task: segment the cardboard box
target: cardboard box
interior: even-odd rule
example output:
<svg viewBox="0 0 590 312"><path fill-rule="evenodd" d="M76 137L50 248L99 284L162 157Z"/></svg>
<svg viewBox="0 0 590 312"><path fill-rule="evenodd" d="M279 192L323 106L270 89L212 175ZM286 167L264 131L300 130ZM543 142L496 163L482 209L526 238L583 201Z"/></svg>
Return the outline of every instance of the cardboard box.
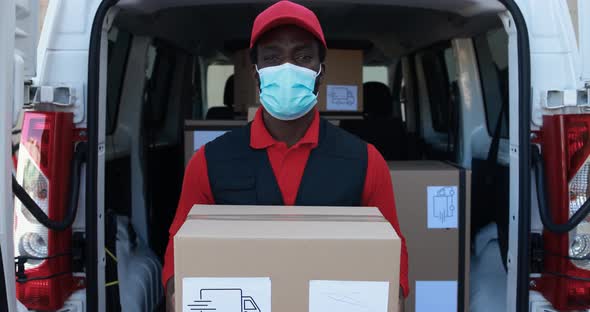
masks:
<svg viewBox="0 0 590 312"><path fill-rule="evenodd" d="M405 236L409 257L409 279L412 294L406 299L406 312L443 311L442 307L455 306L457 308L444 311L468 311L469 286L470 206L470 198L471 172L439 161L389 162L395 197L397 212L402 232Z"/></svg>
<svg viewBox="0 0 590 312"><path fill-rule="evenodd" d="M199 206L195 206L174 239L176 306L177 311L190 311L196 307L215 308L217 312L244 312L239 308L248 306L251 312L257 311L274 312L300 312L347 311L340 306L347 303L342 301L352 300L354 304L366 305L372 311L394 312L398 310L400 240L376 208L350 207L346 208L322 207ZM228 302L232 302L233 308L227 307Z"/></svg>
<svg viewBox="0 0 590 312"><path fill-rule="evenodd" d="M325 63L326 67L326 71L324 75L323 82L319 90L317 108L323 112L363 112L363 79L362 75L363 61L363 52L360 50L328 50ZM234 54L235 75L234 86L234 96L235 100L234 109L241 112L247 112L249 107L258 107L260 103L259 99L258 86L252 72L252 66L248 50L240 50Z"/></svg>
<svg viewBox="0 0 590 312"><path fill-rule="evenodd" d="M363 52L360 50L328 50L325 63L326 67L326 71L318 95L318 109L323 112L363 112Z"/></svg>
<svg viewBox="0 0 590 312"><path fill-rule="evenodd" d="M234 103L233 107L235 112L247 112L249 107L258 107L260 104L258 86L253 71L248 48L236 52L233 57L234 67Z"/></svg>

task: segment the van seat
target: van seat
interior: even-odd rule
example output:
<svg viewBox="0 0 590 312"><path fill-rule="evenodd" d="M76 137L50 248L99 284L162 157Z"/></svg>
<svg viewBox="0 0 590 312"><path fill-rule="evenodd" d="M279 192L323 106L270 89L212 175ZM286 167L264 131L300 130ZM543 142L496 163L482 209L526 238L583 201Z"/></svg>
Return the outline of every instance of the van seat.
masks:
<svg viewBox="0 0 590 312"><path fill-rule="evenodd" d="M367 82L363 84L363 90L365 110L365 118L362 120L343 120L340 125L344 129L357 136L365 141L374 145L380 152L386 160L407 160L406 149L407 141L405 129L403 122L400 118L395 118L392 116L393 104L393 100L390 89L385 84L378 82Z"/></svg>
<svg viewBox="0 0 590 312"><path fill-rule="evenodd" d="M207 112L206 119L211 120L229 120L234 119L234 112L233 108L234 100L234 75L231 75L227 80L225 85L224 92L224 106L220 106L214 107L209 108Z"/></svg>
<svg viewBox="0 0 590 312"><path fill-rule="evenodd" d="M114 216L116 224L116 242L117 274L120 292L120 303L122 311L134 312L155 311L160 304L164 295L164 291L161 280L162 266L156 255L135 233L129 219L124 216Z"/></svg>
<svg viewBox="0 0 590 312"><path fill-rule="evenodd" d="M500 253L500 246L496 223L490 223L484 227L477 233L472 243L473 249L471 256L470 280L469 301L469 311L476 312L484 312L507 311L505 286L507 281L507 274L504 267Z"/></svg>

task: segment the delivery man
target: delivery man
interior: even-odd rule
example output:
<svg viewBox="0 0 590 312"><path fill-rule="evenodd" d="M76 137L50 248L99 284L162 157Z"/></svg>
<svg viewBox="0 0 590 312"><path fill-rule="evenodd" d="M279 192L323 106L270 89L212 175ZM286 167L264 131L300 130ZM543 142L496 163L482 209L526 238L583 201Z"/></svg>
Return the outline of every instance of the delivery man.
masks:
<svg viewBox="0 0 590 312"><path fill-rule="evenodd" d="M311 10L289 1L279 1L258 15L252 29L250 44L254 75L259 83L260 98L262 106L249 126L230 132L199 149L187 165L179 204L170 232L163 271L163 276L169 307L173 307L174 287L173 238L182 225L194 204L343 206L377 206L394 228L402 241L400 276L400 285L404 295L408 295L408 263L405 241L399 228L390 173L384 158L374 147L320 118L316 108L318 89L326 69L323 63L327 47L323 32L317 17Z"/></svg>

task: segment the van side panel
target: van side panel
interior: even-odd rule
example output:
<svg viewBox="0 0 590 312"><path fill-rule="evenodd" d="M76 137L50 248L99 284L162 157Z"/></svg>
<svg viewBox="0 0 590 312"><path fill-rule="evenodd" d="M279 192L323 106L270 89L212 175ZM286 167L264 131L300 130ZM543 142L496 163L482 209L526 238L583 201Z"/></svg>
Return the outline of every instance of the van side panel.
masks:
<svg viewBox="0 0 590 312"><path fill-rule="evenodd" d="M34 83L41 86L71 86L79 88L83 96L79 96L79 104L83 110L85 103L85 92L87 83L88 53L91 27L94 19L94 15L101 1L97 0L80 1L76 0L53 0L49 2L42 32L39 41L39 47L37 51L37 77ZM81 127L85 125L86 116L82 116L78 123ZM81 225L77 221L76 226Z"/></svg>
<svg viewBox="0 0 590 312"><path fill-rule="evenodd" d="M9 311L14 312L16 305L13 238L12 230L13 226L13 210L9 208L13 206L13 200L11 184L11 177L13 168L10 156L12 143L11 135L12 117L13 105L0 105L0 208L0 243L2 246L2 262L5 274L4 280L0 282L6 284L7 288L7 295ZM2 44L0 47L0 103L13 103L13 69L15 34L15 0L4 0L0 2L0 41Z"/></svg>
<svg viewBox="0 0 590 312"><path fill-rule="evenodd" d="M531 51L531 78L533 92L532 97L532 122L535 127L540 127L542 123L542 114L573 113L567 108L559 107L552 109L546 108L547 98L546 92L552 90L576 90L584 87L580 78L582 73L575 33L568 4L565 0L548 0L544 1L524 0L517 0L527 21L528 26Z"/></svg>

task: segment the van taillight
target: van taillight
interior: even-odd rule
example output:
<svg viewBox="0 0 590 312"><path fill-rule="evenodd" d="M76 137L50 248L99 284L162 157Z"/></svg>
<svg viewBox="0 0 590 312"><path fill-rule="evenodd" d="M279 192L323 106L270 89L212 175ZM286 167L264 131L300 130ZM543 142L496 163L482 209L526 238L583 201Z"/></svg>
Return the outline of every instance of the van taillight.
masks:
<svg viewBox="0 0 590 312"><path fill-rule="evenodd" d="M74 147L73 113L55 112L25 112L20 143L16 178L19 183L40 208L51 220L60 220L66 215L71 161ZM20 201L15 200L14 241L17 272L17 297L27 308L37 310L56 310L62 307L65 301L75 289L80 287L78 279L73 276L72 271L71 243L72 239L71 228L61 231L50 230L41 224Z"/></svg>
<svg viewBox="0 0 590 312"><path fill-rule="evenodd" d="M562 115L544 116L541 139L545 173L548 210L553 221L557 224L565 224L578 211L587 200L590 194L590 115ZM574 310L590 308L590 219L587 217L568 233L556 233L545 229L543 235L545 252L543 273L536 286L557 310Z"/></svg>

